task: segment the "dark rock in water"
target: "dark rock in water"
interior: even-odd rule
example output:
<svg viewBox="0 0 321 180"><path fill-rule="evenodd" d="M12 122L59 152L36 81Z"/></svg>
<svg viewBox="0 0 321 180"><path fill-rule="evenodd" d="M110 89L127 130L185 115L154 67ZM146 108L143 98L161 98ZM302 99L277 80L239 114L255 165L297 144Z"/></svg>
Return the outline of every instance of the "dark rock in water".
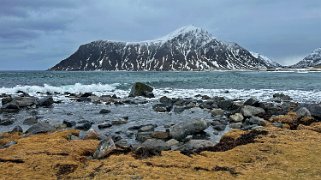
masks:
<svg viewBox="0 0 321 180"><path fill-rule="evenodd" d="M119 119L114 120L110 123L112 123L112 125L120 125L128 123L128 120L123 118L121 118Z"/></svg>
<svg viewBox="0 0 321 180"><path fill-rule="evenodd" d="M205 109L210 109L217 108L217 105L215 101L211 100L209 100L202 102L199 106L200 108Z"/></svg>
<svg viewBox="0 0 321 180"><path fill-rule="evenodd" d="M195 153L198 153L202 151L209 150L213 149L215 145L212 141L206 140L191 140L189 141L179 148L179 149L181 152L182 153L188 155Z"/></svg>
<svg viewBox="0 0 321 180"><path fill-rule="evenodd" d="M169 139L170 135L169 136L169 132L157 131L156 131L152 133L151 136L152 138L159 139L163 139L164 140Z"/></svg>
<svg viewBox="0 0 321 180"><path fill-rule="evenodd" d="M173 107L170 107L164 104L155 104L157 105L153 105L153 110L157 112L167 112L171 111L171 108Z"/></svg>
<svg viewBox="0 0 321 180"><path fill-rule="evenodd" d="M23 121L24 126L25 125L32 125L38 123L38 119L37 121L36 117L29 117L27 118Z"/></svg>
<svg viewBox="0 0 321 180"><path fill-rule="evenodd" d="M114 142L121 140L123 138L119 135L112 135L112 138ZM117 131L116 133L118 133Z"/></svg>
<svg viewBox="0 0 321 180"><path fill-rule="evenodd" d="M300 118L307 116L311 116L311 114L309 110L305 107L303 107L299 108L296 112L296 113L299 119Z"/></svg>
<svg viewBox="0 0 321 180"><path fill-rule="evenodd" d="M38 99L34 97L30 97L32 96L28 97L16 97L12 100L15 101L18 103L18 104L20 108L29 107L30 107L37 104Z"/></svg>
<svg viewBox="0 0 321 180"><path fill-rule="evenodd" d="M112 125L112 124L108 122L104 122L106 123L99 124L98 127L100 129L105 129L113 126Z"/></svg>
<svg viewBox="0 0 321 180"><path fill-rule="evenodd" d="M55 128L48 123L42 122L38 122L38 123L32 126L28 129L27 130L25 133L28 134L33 134L44 133L49 132L54 130Z"/></svg>
<svg viewBox="0 0 321 180"><path fill-rule="evenodd" d="M222 124L220 125L218 125L212 126L214 130L221 131L225 130L226 126L227 125Z"/></svg>
<svg viewBox="0 0 321 180"><path fill-rule="evenodd" d="M180 140L184 139L187 135L191 135L202 131L208 128L209 127L209 123L207 123L207 121L202 119L198 119L196 120L191 120L184 122L179 123L174 125L175 126L170 127L170 133L171 137L175 139Z"/></svg>
<svg viewBox="0 0 321 180"><path fill-rule="evenodd" d="M10 125L14 123L14 119L1 119L0 121L0 125L5 126L6 126Z"/></svg>
<svg viewBox="0 0 321 180"><path fill-rule="evenodd" d="M101 141L98 146L96 150L93 155L93 158L96 159L101 159L106 157L112 153L117 149L115 144L113 140L111 140L113 139L109 137L107 138L106 139Z"/></svg>
<svg viewBox="0 0 321 180"><path fill-rule="evenodd" d="M235 110L239 108L240 107L235 104L234 103L232 100L220 100L220 102L219 100L217 104L218 106L218 107L224 110Z"/></svg>
<svg viewBox="0 0 321 180"><path fill-rule="evenodd" d="M167 106L173 106L174 101L172 99L165 96L164 96L162 97L161 97L159 101L161 101L159 102Z"/></svg>
<svg viewBox="0 0 321 180"><path fill-rule="evenodd" d="M54 103L53 97L52 96L48 96L43 98L42 98L38 100L38 106L43 107L51 107Z"/></svg>
<svg viewBox="0 0 321 180"><path fill-rule="evenodd" d="M153 92L152 94L153 88L145 84L138 82L136 82L132 87L130 92L129 97L133 97L140 96L151 98L155 96L154 95Z"/></svg>
<svg viewBox="0 0 321 180"><path fill-rule="evenodd" d="M69 128L70 128L76 125L76 122L75 121L71 121L63 120L63 124L67 125L65 126Z"/></svg>
<svg viewBox="0 0 321 180"><path fill-rule="evenodd" d="M148 125L144 125L140 127L138 131L141 132L143 132L154 131L155 127L158 127L156 125L150 124Z"/></svg>
<svg viewBox="0 0 321 180"><path fill-rule="evenodd" d="M79 121L75 128L81 130L85 130L86 131L90 129L93 123L89 121L85 121L87 120L80 122Z"/></svg>
<svg viewBox="0 0 321 180"><path fill-rule="evenodd" d="M111 112L110 110L106 109L102 109L102 111L101 109L99 113L102 114L107 114Z"/></svg>
<svg viewBox="0 0 321 180"><path fill-rule="evenodd" d="M93 95L91 92L87 92L83 94L79 97L83 98L87 98Z"/></svg>
<svg viewBox="0 0 321 180"><path fill-rule="evenodd" d="M263 108L251 106L245 105L247 106L245 106L241 109L241 113L245 116L243 117L248 117L260 115L264 115L265 114L265 110Z"/></svg>
<svg viewBox="0 0 321 180"><path fill-rule="evenodd" d="M203 95L202 97L201 95L201 99L206 100L211 99L211 97L207 95Z"/></svg>
<svg viewBox="0 0 321 180"><path fill-rule="evenodd" d="M13 133L19 132L17 133L23 133L23 128L22 130L21 126L18 125L14 127L11 131Z"/></svg>
<svg viewBox="0 0 321 180"><path fill-rule="evenodd" d="M14 100L12 101L8 103L7 103L1 107L1 111L4 112L18 112L20 109L19 104L15 101Z"/></svg>
<svg viewBox="0 0 321 180"><path fill-rule="evenodd" d="M177 106L175 107L174 107L173 111L178 114L182 113L186 108L181 106Z"/></svg>
<svg viewBox="0 0 321 180"><path fill-rule="evenodd" d="M284 101L290 101L293 99L291 97L282 93L275 93L274 95L273 93L273 97L275 100Z"/></svg>
<svg viewBox="0 0 321 180"><path fill-rule="evenodd" d="M2 105L4 105L12 101L14 99L10 96L5 96L7 97L3 97L2 100Z"/></svg>
<svg viewBox="0 0 321 180"><path fill-rule="evenodd" d="M151 138L152 132L138 132L136 135L136 140L142 142L146 141L147 139L151 139L152 137Z"/></svg>
<svg viewBox="0 0 321 180"><path fill-rule="evenodd" d="M256 98L252 97L251 98L245 101L244 104L245 105L254 106L258 106L259 104L259 102Z"/></svg>
<svg viewBox="0 0 321 180"><path fill-rule="evenodd" d="M246 119L244 123L248 125L252 125L255 124L261 126L265 126L267 123L264 119L259 117L253 116L251 117L247 119Z"/></svg>

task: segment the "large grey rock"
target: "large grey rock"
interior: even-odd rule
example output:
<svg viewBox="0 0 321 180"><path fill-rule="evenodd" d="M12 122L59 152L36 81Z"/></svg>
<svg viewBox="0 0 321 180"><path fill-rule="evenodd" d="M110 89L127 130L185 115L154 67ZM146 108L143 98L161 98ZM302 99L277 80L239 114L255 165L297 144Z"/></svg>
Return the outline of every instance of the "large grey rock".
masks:
<svg viewBox="0 0 321 180"><path fill-rule="evenodd" d="M230 121L235 123L236 122L242 122L244 118L242 114L240 113L236 113L234 114L229 117Z"/></svg>
<svg viewBox="0 0 321 180"><path fill-rule="evenodd" d="M209 123L206 120L202 119L199 119L195 120L191 120L184 122L179 123L171 127L169 131L172 138L179 140L180 140L184 139L187 135L191 135L202 131L208 128L209 127Z"/></svg>
<svg viewBox="0 0 321 180"><path fill-rule="evenodd" d="M214 116L223 116L224 114L224 110L223 110L219 108L213 108L215 109L211 110L211 115Z"/></svg>
<svg viewBox="0 0 321 180"><path fill-rule="evenodd" d="M15 101L18 103L18 104L20 108L27 107L29 107L37 104L37 98L33 97L29 96L31 97L16 97L12 100Z"/></svg>
<svg viewBox="0 0 321 180"><path fill-rule="evenodd" d="M291 97L282 93L277 93L273 94L273 99L276 101L290 101L293 99Z"/></svg>
<svg viewBox="0 0 321 180"><path fill-rule="evenodd" d="M244 117L249 117L258 115L265 114L265 110L263 108L251 106L245 105L247 106L245 106L241 109L241 113L242 113Z"/></svg>
<svg viewBox="0 0 321 180"><path fill-rule="evenodd" d="M44 97L38 100L38 104L37 105L41 107L49 107L53 105L54 103L53 97L51 96L46 96L48 97Z"/></svg>
<svg viewBox="0 0 321 180"><path fill-rule="evenodd" d="M14 119L0 119L0 125L2 126L6 126L10 125L14 123Z"/></svg>
<svg viewBox="0 0 321 180"><path fill-rule="evenodd" d="M300 107L302 108L299 108L296 112L298 116L298 118L304 117L307 116L311 116L311 114L309 110L305 107Z"/></svg>
<svg viewBox="0 0 321 180"><path fill-rule="evenodd" d="M307 106L307 107L309 111L310 111L311 115L320 120L321 120L321 104L314 104Z"/></svg>
<svg viewBox="0 0 321 180"><path fill-rule="evenodd" d="M15 101L14 100L12 101L7 103L1 107L1 111L4 112L18 112L20 109L19 104Z"/></svg>
<svg viewBox="0 0 321 180"><path fill-rule="evenodd" d="M168 106L173 106L174 101L172 99L165 96L164 96L162 97L161 97L159 101L161 101L159 102Z"/></svg>
<svg viewBox="0 0 321 180"><path fill-rule="evenodd" d="M32 125L37 123L39 121L35 118L37 117L29 117L27 118L23 121L24 126L25 125Z"/></svg>
<svg viewBox="0 0 321 180"><path fill-rule="evenodd" d="M147 85L140 82L137 82L132 86L129 96L130 97L142 96L150 98L154 97L154 96L153 92L152 94L153 88Z"/></svg>
<svg viewBox="0 0 321 180"><path fill-rule="evenodd" d="M14 99L10 96L5 96L7 97L3 97L1 101L2 101L2 105L4 105L12 101Z"/></svg>
<svg viewBox="0 0 321 180"><path fill-rule="evenodd" d="M207 140L194 140L192 139L179 148L179 149L183 154L187 154L198 153L205 150L211 150L209 149L214 148L215 145L216 144L211 141Z"/></svg>
<svg viewBox="0 0 321 180"><path fill-rule="evenodd" d="M152 107L154 111L159 112L167 112L171 111L172 107L173 106L168 106L164 104L154 104L156 105L152 105L154 106Z"/></svg>
<svg viewBox="0 0 321 180"><path fill-rule="evenodd" d="M117 149L115 144L113 140L111 140L113 139L109 137L105 139L100 142L96 150L93 155L93 158L96 159L101 159L106 157L112 153Z"/></svg>
<svg viewBox="0 0 321 180"><path fill-rule="evenodd" d="M253 125L253 124L261 126L265 126L267 123L267 121L266 121L262 118L254 116L251 117L245 120L245 124L249 125Z"/></svg>
<svg viewBox="0 0 321 180"><path fill-rule="evenodd" d="M162 140L158 139L147 139L147 140L143 142L141 146L146 149L161 151L165 150L169 150L170 148L166 142Z"/></svg>
<svg viewBox="0 0 321 180"><path fill-rule="evenodd" d="M49 132L54 130L55 128L48 123L42 122L38 122L38 123L32 126L28 129L27 128L26 134L33 134L44 133Z"/></svg>
<svg viewBox="0 0 321 180"><path fill-rule="evenodd" d="M257 106L259 103L258 99L254 98L256 97L252 97L248 99L244 102L244 105L255 106Z"/></svg>

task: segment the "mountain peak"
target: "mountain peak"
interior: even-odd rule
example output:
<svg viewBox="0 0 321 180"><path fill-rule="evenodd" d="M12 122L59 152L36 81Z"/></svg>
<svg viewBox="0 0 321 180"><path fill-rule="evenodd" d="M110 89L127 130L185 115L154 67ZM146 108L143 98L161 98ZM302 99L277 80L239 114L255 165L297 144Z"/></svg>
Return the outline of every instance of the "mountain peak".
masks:
<svg viewBox="0 0 321 180"><path fill-rule="evenodd" d="M164 35L161 39L160 37L159 40L167 40L172 39L181 35L190 34L197 36L205 36L209 38L213 38L211 34L207 31L199 27L198 27L191 25L187 25L189 26L184 26L180 28L179 28L165 36Z"/></svg>

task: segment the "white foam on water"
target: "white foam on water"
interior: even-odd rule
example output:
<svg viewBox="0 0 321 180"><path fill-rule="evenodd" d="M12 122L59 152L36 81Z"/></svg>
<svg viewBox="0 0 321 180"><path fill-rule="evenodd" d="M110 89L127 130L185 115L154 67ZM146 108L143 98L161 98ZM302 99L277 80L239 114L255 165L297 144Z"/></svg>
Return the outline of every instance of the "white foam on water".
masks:
<svg viewBox="0 0 321 180"><path fill-rule="evenodd" d="M282 93L288 95L293 98L294 101L301 102L321 102L321 90L306 91L300 90L285 90L263 89L205 89L201 88L195 89L184 89L162 88L157 89L155 88L153 92L155 95L155 99L165 96L175 98L192 98L199 94L202 95L207 95L211 97L218 96L224 97L230 99L240 99L245 100L251 97L255 97L260 100L265 101L270 101L274 93ZM48 93L55 94L55 98L59 100L63 100L68 101L68 99L63 95L68 92L69 93L81 94L83 93L90 92L98 96L105 95L111 95L115 94L119 97L126 97L129 95L130 89L125 90L117 89L117 87L121 85L120 83L108 84L100 84L102 83L95 84L85 85L78 83L73 85L53 86L45 84L42 86L24 86L18 85L14 87L10 88L4 87L0 88L0 94L4 93L7 94L17 94L18 91L22 91L27 93L33 96L42 96Z"/></svg>
<svg viewBox="0 0 321 180"><path fill-rule="evenodd" d="M215 96L219 96L224 97L230 99L238 99L245 100L251 97L255 97L262 101L268 101L272 99L274 93L282 93L291 97L294 101L301 102L321 102L321 91L319 90L310 91L294 90L284 90L262 89L201 89L203 88L197 89L177 89L165 88L163 89L154 89L154 93L156 97L166 96L174 98L190 98L194 97L199 94L203 95L207 95L211 97Z"/></svg>

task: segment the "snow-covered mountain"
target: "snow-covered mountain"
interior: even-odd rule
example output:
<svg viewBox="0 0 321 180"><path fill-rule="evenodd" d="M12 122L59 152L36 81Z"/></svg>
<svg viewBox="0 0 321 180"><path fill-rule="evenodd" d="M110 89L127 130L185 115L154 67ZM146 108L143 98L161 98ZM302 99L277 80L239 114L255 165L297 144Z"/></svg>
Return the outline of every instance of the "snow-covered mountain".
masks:
<svg viewBox="0 0 321 180"><path fill-rule="evenodd" d="M317 67L321 67L321 48L317 48L319 49L316 49L302 60L295 64L289 67L294 68L300 68Z"/></svg>
<svg viewBox="0 0 321 180"><path fill-rule="evenodd" d="M258 59L260 59L265 62L268 67L272 68L283 67L282 65L278 63L263 55L255 52L251 52L250 50L250 52L252 55L253 56Z"/></svg>
<svg viewBox="0 0 321 180"><path fill-rule="evenodd" d="M77 51L69 57L51 68L51 70L67 70L72 71L79 70L83 71L100 70L121 70L142 71L146 70L151 71L192 70L203 70L226 69L264 69L274 67L274 64L267 61L261 58L255 57L248 51L235 43L227 43L218 40L205 30L194 26L185 26L161 38L154 40L138 42L97 41L92 42L84 45L81 45Z"/></svg>

